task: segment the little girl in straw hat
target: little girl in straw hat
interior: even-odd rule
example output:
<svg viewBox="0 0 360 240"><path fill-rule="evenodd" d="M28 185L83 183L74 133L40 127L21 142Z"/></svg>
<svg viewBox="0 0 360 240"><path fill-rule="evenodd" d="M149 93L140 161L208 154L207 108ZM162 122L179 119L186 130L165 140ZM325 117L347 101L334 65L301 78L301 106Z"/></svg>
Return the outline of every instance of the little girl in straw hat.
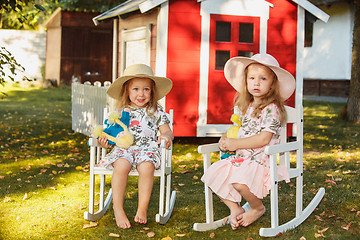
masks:
<svg viewBox="0 0 360 240"><path fill-rule="evenodd" d="M117 100L116 106L119 113L125 108L130 108L130 122L129 131L134 137L134 144L125 150L115 145L113 148L99 164L107 168L113 168L112 182L113 200L113 206L116 222L119 227L125 229L130 228L131 225L124 210L124 199L127 182L128 174L132 168L136 168L139 174L138 185L138 208L134 221L141 224L147 224L147 212L153 185L154 170L160 166L160 155L159 144L162 138L166 140L166 146L169 148L174 137L168 123L170 122L163 108L158 104L158 100L167 95L170 91L172 87L172 81L167 78L154 76L152 69L148 66L143 64L135 64L126 68L123 75L114 81L107 91L108 95ZM106 137L98 139L100 145L106 148L110 147ZM160 136L156 137L159 130Z"/></svg>
<svg viewBox="0 0 360 240"><path fill-rule="evenodd" d="M276 59L268 54L257 54L250 58L242 57L234 57L227 61L224 68L225 77L237 92L234 99L234 106L239 112L242 124L238 133L237 139L227 138L224 134L219 141L219 148L224 151L236 151L236 154L213 164L207 170L201 180L205 183L220 197L230 210L230 223L233 230L241 226L246 227L262 216L266 210L261 200L269 193L271 186L269 168L269 158L264 152L265 146L278 144L279 142L281 124L286 122L286 113L283 102L293 94L295 87L295 79L290 73L280 67ZM280 168L278 172L282 180L290 181L287 170ZM238 203L244 198L249 203L250 209L246 212Z"/></svg>

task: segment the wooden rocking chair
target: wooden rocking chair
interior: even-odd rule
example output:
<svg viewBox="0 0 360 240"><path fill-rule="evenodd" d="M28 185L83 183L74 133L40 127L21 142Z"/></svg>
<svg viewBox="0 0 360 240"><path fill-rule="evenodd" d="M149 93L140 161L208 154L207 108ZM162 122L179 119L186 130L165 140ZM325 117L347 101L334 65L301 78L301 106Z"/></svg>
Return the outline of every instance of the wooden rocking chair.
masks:
<svg viewBox="0 0 360 240"><path fill-rule="evenodd" d="M110 189L106 195L105 191L105 179L106 175L112 175L112 170L111 170L96 166L106 154L106 150L99 145L96 138L89 138L90 154L90 175L89 198L89 210L84 213L84 219L91 221L97 221L104 215L112 201L112 189ZM167 150L165 140L162 140L160 145L161 155L161 165L159 169L155 170L154 175L156 177L160 177L159 213L155 217L156 222L163 224L167 223L172 213L174 207L176 195L176 191L171 191L171 174L172 152L172 146ZM95 176L100 175L100 195L98 211L94 212L95 205L94 201L95 189ZM170 121L169 125L172 130L173 123L173 110L171 109L168 115ZM135 170L131 170L128 176L138 176L138 172ZM106 107L104 110L104 119L108 116Z"/></svg>
<svg viewBox="0 0 360 240"><path fill-rule="evenodd" d="M307 207L303 211L303 107L300 105L295 108L285 106L288 117L287 123L294 123L294 127L296 131L296 141L287 142L287 124L282 126L281 135L281 140L280 144L266 147L264 152L270 156L270 170L272 186L272 189L270 193L271 209L271 228L261 228L259 231L259 235L265 237L272 237L278 234L297 227L299 225L311 214L320 202L325 193L325 189L321 187ZM291 220L279 226L278 195L278 182L277 165L278 159L280 165L285 165L289 172L290 178L296 178L296 216ZM205 185L205 199L206 223L195 223L192 228L196 231L206 231L215 229L229 223L228 217L215 221L214 222L212 191ZM209 144L198 146L198 152L203 154L204 173L211 164L210 159L211 152L216 152L220 151L217 143L213 144ZM296 167L290 167L290 152L294 151L296 152ZM249 204L247 202L243 207L246 211L250 208Z"/></svg>

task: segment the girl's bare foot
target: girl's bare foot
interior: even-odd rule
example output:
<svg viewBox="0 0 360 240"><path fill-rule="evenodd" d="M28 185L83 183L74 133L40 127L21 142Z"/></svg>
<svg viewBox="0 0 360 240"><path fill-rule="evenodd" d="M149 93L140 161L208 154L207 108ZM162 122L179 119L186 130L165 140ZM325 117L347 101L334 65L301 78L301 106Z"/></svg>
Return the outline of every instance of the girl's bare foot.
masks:
<svg viewBox="0 0 360 240"><path fill-rule="evenodd" d="M139 209L138 208L136 215L134 219L135 222L142 224L146 224L147 222L147 211L145 210L146 211Z"/></svg>
<svg viewBox="0 0 360 240"><path fill-rule="evenodd" d="M238 208L234 209L231 210L230 219L230 223L232 230L236 230L239 226L240 224L238 220L240 217L240 215L244 214L245 210L239 205L238 204Z"/></svg>
<svg viewBox="0 0 360 240"><path fill-rule="evenodd" d="M114 209L115 218L117 226L123 229L127 229L131 227L131 225L124 211L125 210L121 210L115 211Z"/></svg>
<svg viewBox="0 0 360 240"><path fill-rule="evenodd" d="M265 212L265 207L263 206L258 209L251 208L245 213L241 215L239 215L237 219L239 223L239 225L246 227L248 226L261 217Z"/></svg>

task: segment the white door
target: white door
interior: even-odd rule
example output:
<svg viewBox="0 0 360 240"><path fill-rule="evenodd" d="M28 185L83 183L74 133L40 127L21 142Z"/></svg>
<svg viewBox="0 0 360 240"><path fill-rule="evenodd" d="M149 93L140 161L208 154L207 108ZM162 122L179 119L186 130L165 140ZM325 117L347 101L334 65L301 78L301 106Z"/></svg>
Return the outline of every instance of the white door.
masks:
<svg viewBox="0 0 360 240"><path fill-rule="evenodd" d="M126 67L133 64L141 64L139 63L150 65L150 52L151 30L151 25L146 25L148 26L131 29L126 30L122 30L121 35L121 72L123 72Z"/></svg>

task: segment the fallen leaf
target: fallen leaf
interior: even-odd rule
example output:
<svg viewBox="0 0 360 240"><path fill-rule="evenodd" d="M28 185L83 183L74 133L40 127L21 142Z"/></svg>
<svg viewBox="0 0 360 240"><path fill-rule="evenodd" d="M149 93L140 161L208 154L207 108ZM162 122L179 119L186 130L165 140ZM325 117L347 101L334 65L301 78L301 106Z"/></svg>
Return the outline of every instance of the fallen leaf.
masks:
<svg viewBox="0 0 360 240"><path fill-rule="evenodd" d="M96 222L89 222L89 224L85 224L83 227L83 229L95 227L98 225Z"/></svg>
<svg viewBox="0 0 360 240"><path fill-rule="evenodd" d="M144 227L143 229L147 231L147 230L151 229L148 227Z"/></svg>
<svg viewBox="0 0 360 240"><path fill-rule="evenodd" d="M61 235L59 237L61 238L65 238L69 236L66 234Z"/></svg>
<svg viewBox="0 0 360 240"><path fill-rule="evenodd" d="M320 216L316 215L315 216L316 220L320 221L324 221Z"/></svg>
<svg viewBox="0 0 360 240"><path fill-rule="evenodd" d="M160 239L163 240L172 240L172 238L168 236L167 237Z"/></svg>
<svg viewBox="0 0 360 240"><path fill-rule="evenodd" d="M121 236L119 234L111 233L108 235L111 237L115 237L119 238Z"/></svg>
<svg viewBox="0 0 360 240"><path fill-rule="evenodd" d="M23 199L21 200L26 200L27 198L27 193L25 193Z"/></svg>
<svg viewBox="0 0 360 240"><path fill-rule="evenodd" d="M351 221L347 226L343 227L342 228L347 231L348 231L350 227L353 223Z"/></svg>
<svg viewBox="0 0 360 240"><path fill-rule="evenodd" d="M337 216L333 214L331 214L327 216L329 217L327 218L331 218Z"/></svg>
<svg viewBox="0 0 360 240"><path fill-rule="evenodd" d="M153 232L148 232L147 235L150 239L151 238L155 236L155 233Z"/></svg>
<svg viewBox="0 0 360 240"><path fill-rule="evenodd" d="M352 212L356 212L358 211L354 208L353 208L349 211Z"/></svg>
<svg viewBox="0 0 360 240"><path fill-rule="evenodd" d="M188 170L185 170L181 172L181 174L185 174L189 172L190 172L189 168Z"/></svg>
<svg viewBox="0 0 360 240"><path fill-rule="evenodd" d="M186 236L186 234L176 234L177 237L182 237Z"/></svg>
<svg viewBox="0 0 360 240"><path fill-rule="evenodd" d="M303 235L302 238L301 236L299 240L306 240L306 239Z"/></svg>
<svg viewBox="0 0 360 240"><path fill-rule="evenodd" d="M0 179L4 179L6 177L1 175L0 174Z"/></svg>
<svg viewBox="0 0 360 240"><path fill-rule="evenodd" d="M215 233L210 233L209 237L211 238L215 238Z"/></svg>
<svg viewBox="0 0 360 240"><path fill-rule="evenodd" d="M318 238L324 236L322 234L316 233L315 234L315 238Z"/></svg>
<svg viewBox="0 0 360 240"><path fill-rule="evenodd" d="M329 228L325 228L322 230L318 230L319 233L322 234L330 228L328 227Z"/></svg>

